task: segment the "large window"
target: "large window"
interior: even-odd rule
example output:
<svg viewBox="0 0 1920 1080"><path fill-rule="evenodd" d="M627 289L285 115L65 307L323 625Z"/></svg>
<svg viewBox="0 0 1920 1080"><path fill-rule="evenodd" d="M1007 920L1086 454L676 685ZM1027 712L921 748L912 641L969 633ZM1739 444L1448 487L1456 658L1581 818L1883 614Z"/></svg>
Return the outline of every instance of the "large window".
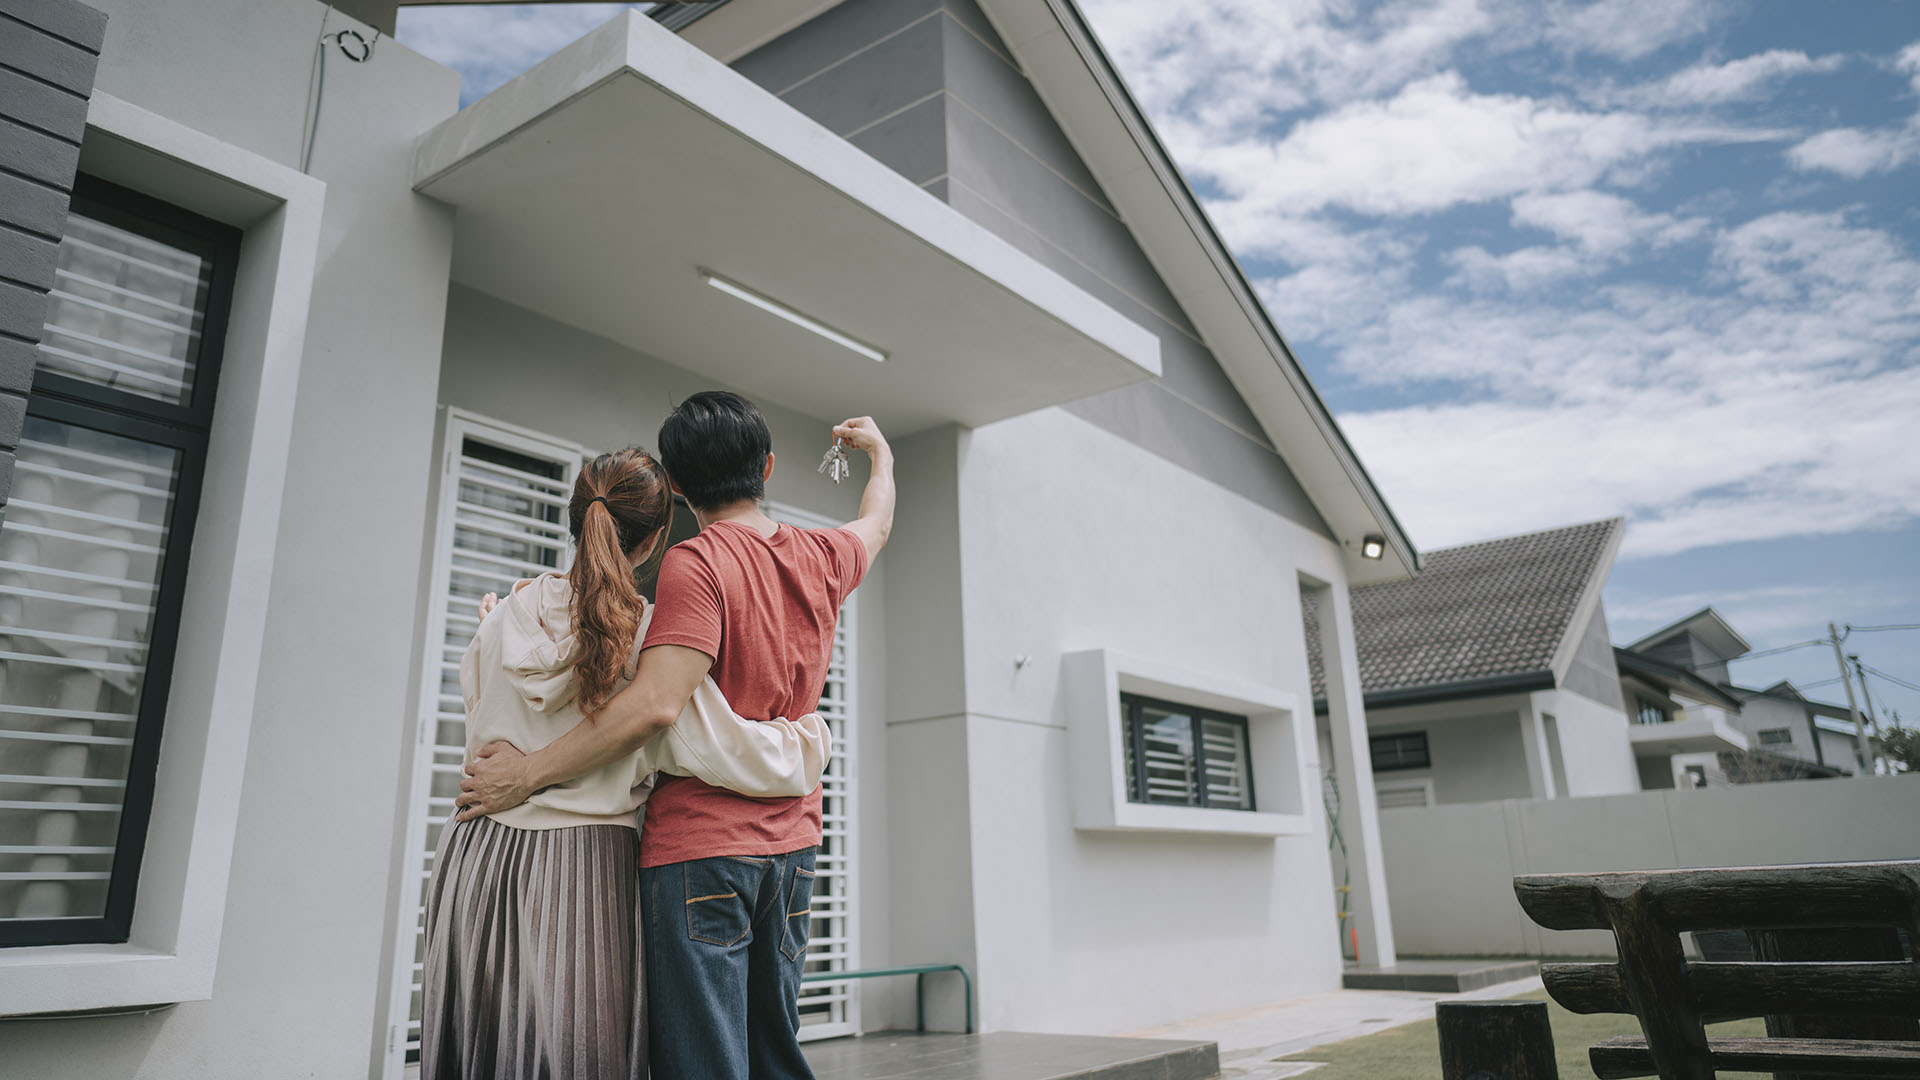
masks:
<svg viewBox="0 0 1920 1080"><path fill-rule="evenodd" d="M126 941L145 837L239 234L232 229L83 176L75 186L0 537L0 946Z"/></svg>
<svg viewBox="0 0 1920 1080"><path fill-rule="evenodd" d="M1122 754L1128 775L1128 800L1138 803L1250 811L1255 810L1248 725L1249 718L1123 693L1121 703L1125 734Z"/></svg>
<svg viewBox="0 0 1920 1080"><path fill-rule="evenodd" d="M1429 768L1431 764L1427 735L1423 730L1374 736L1369 738L1371 769L1376 773L1392 771Z"/></svg>

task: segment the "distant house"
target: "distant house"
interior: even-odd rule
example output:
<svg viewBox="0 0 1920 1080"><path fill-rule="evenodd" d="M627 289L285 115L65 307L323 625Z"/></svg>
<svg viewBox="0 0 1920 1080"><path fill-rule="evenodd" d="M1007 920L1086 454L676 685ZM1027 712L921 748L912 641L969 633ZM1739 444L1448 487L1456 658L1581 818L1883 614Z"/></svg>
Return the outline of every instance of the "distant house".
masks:
<svg viewBox="0 0 1920 1080"><path fill-rule="evenodd" d="M1420 574L1409 580L1352 588L1355 649L1360 671L1377 796L1382 809L1519 798L1553 798L1639 791L1639 771L1601 598L1623 534L1623 521L1612 519L1428 552ZM1312 656L1316 697L1321 695L1319 657Z"/></svg>
<svg viewBox="0 0 1920 1080"><path fill-rule="evenodd" d="M1717 611L1708 606L1614 651L1633 725L1632 736L1643 789L1721 786L1727 784L1851 775L1855 767L1855 739L1849 713L1844 708L1808 699L1787 681L1762 689L1741 688L1732 682L1728 663L1750 652L1752 647Z"/></svg>

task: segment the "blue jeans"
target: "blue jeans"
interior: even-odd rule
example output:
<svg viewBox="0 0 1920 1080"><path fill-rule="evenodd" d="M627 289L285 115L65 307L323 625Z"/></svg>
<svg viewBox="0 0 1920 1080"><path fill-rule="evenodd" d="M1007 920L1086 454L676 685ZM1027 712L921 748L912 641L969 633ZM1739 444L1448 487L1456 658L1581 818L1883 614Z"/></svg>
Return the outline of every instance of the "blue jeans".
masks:
<svg viewBox="0 0 1920 1080"><path fill-rule="evenodd" d="M641 869L645 924L645 956L653 1080L813 1080L797 1039L800 976L810 927L815 848L768 857L723 856Z"/></svg>

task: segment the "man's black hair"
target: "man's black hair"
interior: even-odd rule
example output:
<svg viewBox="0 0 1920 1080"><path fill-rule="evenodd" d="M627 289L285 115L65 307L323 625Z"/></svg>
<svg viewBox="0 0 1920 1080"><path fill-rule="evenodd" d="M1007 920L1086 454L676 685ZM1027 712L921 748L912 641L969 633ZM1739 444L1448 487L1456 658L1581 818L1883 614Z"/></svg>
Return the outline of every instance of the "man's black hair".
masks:
<svg viewBox="0 0 1920 1080"><path fill-rule="evenodd" d="M679 404L664 421L657 436L661 462L692 508L709 510L764 497L764 470L771 447L771 435L763 414L750 400L736 393L708 390L694 395Z"/></svg>

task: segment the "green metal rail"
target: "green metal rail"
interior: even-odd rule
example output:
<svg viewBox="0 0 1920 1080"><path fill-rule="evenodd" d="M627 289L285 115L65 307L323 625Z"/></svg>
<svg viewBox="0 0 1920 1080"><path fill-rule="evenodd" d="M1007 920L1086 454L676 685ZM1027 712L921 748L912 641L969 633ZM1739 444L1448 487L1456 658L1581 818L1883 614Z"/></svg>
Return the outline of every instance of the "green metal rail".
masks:
<svg viewBox="0 0 1920 1080"><path fill-rule="evenodd" d="M965 968L958 964L935 964L931 965L914 965L891 968L804 974L801 981L805 983L830 983L861 979L912 975L916 977L916 1008L917 1030L924 1032L926 1028L925 1017L924 978L930 973L959 972L964 984L965 1014L965 1032L970 1035L974 1033L974 1014L971 978Z"/></svg>

